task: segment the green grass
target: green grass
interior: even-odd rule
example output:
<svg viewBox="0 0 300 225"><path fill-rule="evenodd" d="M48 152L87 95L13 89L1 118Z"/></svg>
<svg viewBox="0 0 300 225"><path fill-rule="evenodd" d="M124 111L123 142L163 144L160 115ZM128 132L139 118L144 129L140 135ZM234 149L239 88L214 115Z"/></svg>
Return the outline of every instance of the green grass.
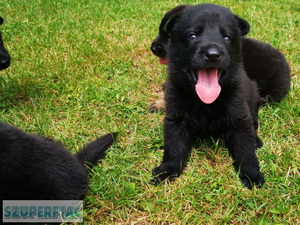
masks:
<svg viewBox="0 0 300 225"><path fill-rule="evenodd" d="M91 176L90 189L85 201L86 205L84 218L86 224L280 224L300 224L300 165L299 161L300 73L300 6L298 0L263 0L216 0L211 2L229 7L237 14L249 21L252 27L249 36L269 43L279 49L286 55L292 70L292 87L288 97L280 104L264 107L259 111L260 123L259 134L265 145L257 152L266 183L262 189L250 191L243 187L234 171L231 159L221 140L214 140L215 144L205 143L193 151L191 159L183 175L173 183L156 187L149 183L152 169L159 164L162 158L162 124L163 114L150 114L146 109L157 98L166 74L165 69L150 52L149 47L152 40L156 35L160 21L165 12L179 4L187 3L194 4L200 1L163 1L113 0L109 1L85 0L72 1L68 0L0 0L0 14L7 22L1 27L5 43L12 56L11 68L0 72L0 120L19 127L28 132L49 136L62 141L71 151L75 152L88 142L105 133L113 131L120 132L119 139L100 166L96 167Z"/></svg>

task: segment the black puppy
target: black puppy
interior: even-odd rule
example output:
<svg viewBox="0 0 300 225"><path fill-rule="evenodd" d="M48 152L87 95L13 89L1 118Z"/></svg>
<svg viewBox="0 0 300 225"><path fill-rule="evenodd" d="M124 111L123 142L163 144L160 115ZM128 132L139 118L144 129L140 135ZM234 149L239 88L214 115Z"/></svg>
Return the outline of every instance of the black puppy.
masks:
<svg viewBox="0 0 300 225"><path fill-rule="evenodd" d="M28 134L16 128L6 124L0 123L0 193L0 200L81 200L85 196L88 186L88 178L87 167L91 167L97 163L97 161L105 156L105 151L113 142L117 134L108 134L100 138L89 144L75 155L71 155L62 145L52 140L37 136Z"/></svg>
<svg viewBox="0 0 300 225"><path fill-rule="evenodd" d="M0 201L5 200L81 200L85 196L88 186L88 180L87 167L91 167L97 163L97 161L105 156L105 151L113 142L116 137L116 133L108 134L100 138L89 144L75 155L71 155L62 145L49 139L33 135L28 134L12 126L0 122ZM1 70L7 68L10 62L9 54L5 48L0 36L0 66ZM3 215L1 209L0 215Z"/></svg>
<svg viewBox="0 0 300 225"><path fill-rule="evenodd" d="M7 69L5 68L9 67L10 63L10 56L6 49L5 50L4 44L2 39L2 35L0 31L0 70ZM4 21L2 17L0 17L0 25L2 25Z"/></svg>
<svg viewBox="0 0 300 225"><path fill-rule="evenodd" d="M261 147L262 144L256 133L258 125L257 121L260 96L255 82L250 80L243 68L241 47L242 43L241 36L248 34L250 27L246 21L233 14L227 8L211 4L202 4L200 5L186 7L180 14L173 17L164 25L170 35L168 49L168 75L165 87L166 115L164 121L164 154L162 164L154 170L154 183L159 183L167 178L171 181L182 173L183 168L185 167L193 145L199 137L213 136L217 137L223 136L233 158L233 164L243 184L250 189L255 185L259 187L265 182L259 168L259 163L255 154L255 149Z"/></svg>
<svg viewBox="0 0 300 225"><path fill-rule="evenodd" d="M287 94L290 87L290 68L284 56L279 51L268 44L256 40L243 37L242 40L242 52L245 71L249 77L257 82L260 96L262 97L262 103L266 102L280 102ZM158 55L161 64L167 64L168 59L167 46L169 42L170 35L166 28L166 24L174 17L180 15L185 8L190 7L189 5L179 5L166 13L161 22L159 28L159 33L153 41L151 45L151 50L157 57ZM153 104L150 109L152 111L156 111L164 108L164 101L160 100Z"/></svg>

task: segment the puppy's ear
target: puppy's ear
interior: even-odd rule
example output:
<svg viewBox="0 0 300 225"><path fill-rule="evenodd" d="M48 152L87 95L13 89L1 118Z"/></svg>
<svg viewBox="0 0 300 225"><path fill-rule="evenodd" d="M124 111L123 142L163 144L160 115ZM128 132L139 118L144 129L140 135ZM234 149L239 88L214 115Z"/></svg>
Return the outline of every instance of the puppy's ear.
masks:
<svg viewBox="0 0 300 225"><path fill-rule="evenodd" d="M170 30L173 26L176 19L181 13L188 5L180 5L176 7L167 12L164 16L161 22L160 27L160 32L169 32Z"/></svg>
<svg viewBox="0 0 300 225"><path fill-rule="evenodd" d="M174 26L177 20L180 16L181 15L175 15L175 16L171 18L165 26L166 33L167 32L170 34L172 30L172 29Z"/></svg>
<svg viewBox="0 0 300 225"><path fill-rule="evenodd" d="M239 27L241 31L241 35L243 36L249 33L250 29L250 27L249 23L245 20L241 18L236 15L234 15L238 23Z"/></svg>
<svg viewBox="0 0 300 225"><path fill-rule="evenodd" d="M0 25L2 25L4 21L4 20L1 16L0 18Z"/></svg>

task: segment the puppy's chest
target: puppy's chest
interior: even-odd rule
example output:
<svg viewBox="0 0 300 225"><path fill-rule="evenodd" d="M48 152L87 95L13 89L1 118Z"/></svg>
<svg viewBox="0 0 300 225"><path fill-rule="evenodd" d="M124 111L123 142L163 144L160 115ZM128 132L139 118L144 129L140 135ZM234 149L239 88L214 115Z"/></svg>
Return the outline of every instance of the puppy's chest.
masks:
<svg viewBox="0 0 300 225"><path fill-rule="evenodd" d="M191 124L194 130L201 136L218 136L225 132L226 128L226 113L208 111L204 110L199 110L192 113L193 117L192 124Z"/></svg>

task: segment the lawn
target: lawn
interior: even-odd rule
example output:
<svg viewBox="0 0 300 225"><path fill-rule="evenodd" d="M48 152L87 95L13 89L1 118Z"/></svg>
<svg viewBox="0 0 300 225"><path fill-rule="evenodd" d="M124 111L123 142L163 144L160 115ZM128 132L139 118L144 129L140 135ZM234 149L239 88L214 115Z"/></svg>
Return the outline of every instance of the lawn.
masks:
<svg viewBox="0 0 300 225"><path fill-rule="evenodd" d="M290 64L292 72L292 86L289 94L282 103L264 106L259 111L260 122L259 135L265 144L257 153L266 182L262 189L249 190L242 186L232 166L232 161L222 140L202 143L200 147L194 148L189 164L183 175L174 182L156 187L150 184L152 169L161 162L163 141L162 121L165 113L152 114L148 112L149 105L157 99L167 72L148 48L157 33L160 20L166 11L180 4L196 4L202 1L80 0L0 0L0 14L6 21L1 27L5 44L12 57L11 67L0 73L0 121L14 125L28 132L47 136L61 141L74 153L84 145L99 136L108 132L119 132L118 141L113 145L105 159L91 173L90 188L85 201L84 224L300 224L300 142L300 100L300 4L298 0L263 0L215 0L210 2L230 7L234 13L247 20L251 26L251 31L248 36L267 42L283 52Z"/></svg>

